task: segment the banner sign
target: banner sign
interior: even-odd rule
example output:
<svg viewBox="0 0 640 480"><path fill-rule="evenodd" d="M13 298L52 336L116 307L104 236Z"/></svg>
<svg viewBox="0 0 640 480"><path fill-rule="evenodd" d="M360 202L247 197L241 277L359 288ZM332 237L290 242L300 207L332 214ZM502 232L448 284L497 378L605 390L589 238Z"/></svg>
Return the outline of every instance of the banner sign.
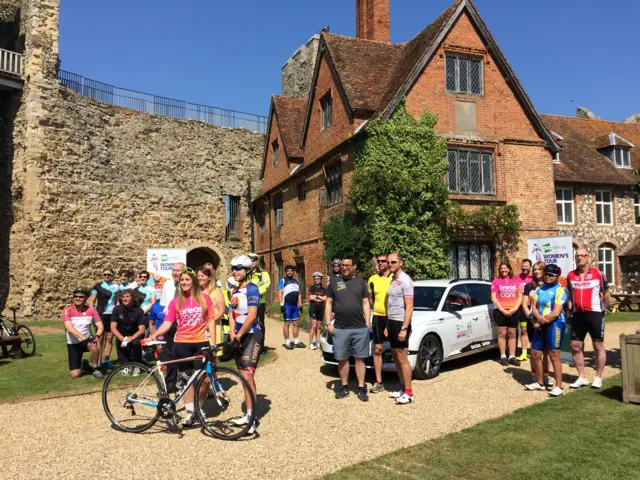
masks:
<svg viewBox="0 0 640 480"><path fill-rule="evenodd" d="M187 254L186 249L147 249L147 269L152 277L154 278L156 288L158 288L158 284L162 285L166 280L171 278L172 269L174 264L178 262L186 263ZM161 290L161 285L159 289Z"/></svg>

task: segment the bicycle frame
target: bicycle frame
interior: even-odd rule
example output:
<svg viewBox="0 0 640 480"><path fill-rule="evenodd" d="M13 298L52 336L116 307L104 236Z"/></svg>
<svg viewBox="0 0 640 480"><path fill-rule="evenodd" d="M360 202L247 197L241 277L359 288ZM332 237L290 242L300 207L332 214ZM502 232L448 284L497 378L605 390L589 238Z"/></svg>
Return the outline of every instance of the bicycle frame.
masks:
<svg viewBox="0 0 640 480"><path fill-rule="evenodd" d="M197 355L195 356L163 362L158 360L156 364L150 371L147 377L148 378L158 371L162 380L162 385L166 392L166 384L163 372L163 367L167 365L196 360L201 359L205 359L205 365L193 373L183 388L178 392L173 400L175 404L180 401L188 389L192 386L202 373L206 372L215 394L217 402L221 405L219 395L225 393L223 388L215 383L213 375L214 367L213 363L208 361L205 355ZM157 409L158 403L131 397L135 394L135 390L126 397L128 402L142 404ZM138 388L146 383L144 380Z"/></svg>

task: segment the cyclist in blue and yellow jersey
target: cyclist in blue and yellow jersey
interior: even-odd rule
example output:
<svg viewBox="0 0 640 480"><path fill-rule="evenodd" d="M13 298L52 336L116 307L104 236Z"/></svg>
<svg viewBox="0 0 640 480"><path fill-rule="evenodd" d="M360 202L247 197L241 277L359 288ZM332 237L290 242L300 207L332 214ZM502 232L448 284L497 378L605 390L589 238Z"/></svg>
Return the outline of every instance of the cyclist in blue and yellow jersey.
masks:
<svg viewBox="0 0 640 480"><path fill-rule="evenodd" d="M299 339L299 324L300 314L302 307L299 282L293 277L295 268L291 265L286 265L285 270L285 277L280 280L278 287L278 295L284 320L283 332L285 341L285 348L291 350L295 348L305 348L305 345ZM293 323L293 334L294 340L292 345L289 336L289 325Z"/></svg>
<svg viewBox="0 0 640 480"><path fill-rule="evenodd" d="M549 392L549 396L557 397L563 395L562 380L562 366L560 358L560 351L565 331L565 318L563 312L564 305L568 299L565 289L557 282L562 270L556 264L549 264L544 267L544 285L538 287L532 297L533 306L532 311L535 331L532 342L532 355L535 366L537 381L526 386L526 390L546 390L543 382L542 351L548 350L554 371L555 381L555 387Z"/></svg>
<svg viewBox="0 0 640 480"><path fill-rule="evenodd" d="M229 319L230 325L230 338L235 348L235 355L236 365L240 373L248 382L257 399L257 391L255 381L255 373L259 360L264 339L257 317L260 300L260 294L257 286L249 281L251 268L251 259L246 256L238 256L231 261L232 274L238 285L231 293L231 306ZM232 421L237 425L246 425L251 417L252 412L248 409L245 416ZM247 434L254 434L259 422L255 420ZM246 398L246 405L250 405L250 400Z"/></svg>
<svg viewBox="0 0 640 480"><path fill-rule="evenodd" d="M261 296L259 309L258 312L258 320L261 328L266 337L265 319L267 294L271 285L271 281L269 273L260 268L260 259L258 255L254 253L249 253L248 256L252 262L252 269L249 277L250 281L257 286Z"/></svg>

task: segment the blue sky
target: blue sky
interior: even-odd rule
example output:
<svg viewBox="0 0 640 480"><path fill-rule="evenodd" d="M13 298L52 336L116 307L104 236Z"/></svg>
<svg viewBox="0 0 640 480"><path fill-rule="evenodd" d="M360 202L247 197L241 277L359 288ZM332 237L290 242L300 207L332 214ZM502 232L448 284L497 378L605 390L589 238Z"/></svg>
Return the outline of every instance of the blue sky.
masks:
<svg viewBox="0 0 640 480"><path fill-rule="evenodd" d="M111 0L107 1L61 0L60 53L63 69L117 86L198 103L263 115L268 113L270 94L280 93L280 68L295 50L323 27L330 26L331 32L351 36L355 35L355 0L185 0L181 2L162 0ZM539 112L574 116L576 106L586 106L606 120L620 120L640 111L640 91L637 87L640 72L636 21L640 14L640 3L636 0L548 0L526 1L502 0L476 0L475 4ZM391 0L391 32L393 42L407 41L439 15L454 0Z"/></svg>

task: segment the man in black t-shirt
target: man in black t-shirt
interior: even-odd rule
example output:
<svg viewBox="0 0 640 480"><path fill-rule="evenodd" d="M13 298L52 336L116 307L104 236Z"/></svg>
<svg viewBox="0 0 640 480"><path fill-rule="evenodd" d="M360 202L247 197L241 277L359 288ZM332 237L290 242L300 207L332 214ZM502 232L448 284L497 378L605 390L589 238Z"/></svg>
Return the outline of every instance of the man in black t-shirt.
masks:
<svg viewBox="0 0 640 480"><path fill-rule="evenodd" d="M327 299L325 305L324 321L328 328L328 332L333 335L333 342L336 360L338 361L341 386L335 393L336 398L340 399L349 395L348 383L349 369L349 357L353 355L355 362L355 369L358 382L358 398L362 401L368 401L368 397L365 382L366 367L364 361L370 354L370 342L369 333L370 311L369 296L366 282L361 277L355 276L356 264L351 256L347 256L341 261L342 276L329 284L327 291ZM332 308L335 315L334 322L331 322Z"/></svg>
<svg viewBox="0 0 640 480"><path fill-rule="evenodd" d="M142 351L140 341L144 337L146 325L143 310L134 303L132 290L124 290L120 293L121 303L113 309L111 320L111 331L116 338L119 363L133 362L142 362Z"/></svg>
<svg viewBox="0 0 640 480"><path fill-rule="evenodd" d="M309 349L314 350L320 347L319 341L320 339L320 330L324 313L324 305L326 298L326 291L322 284L323 273L319 272L313 272L313 278L314 284L309 289L309 315L311 322L311 327L309 335Z"/></svg>

